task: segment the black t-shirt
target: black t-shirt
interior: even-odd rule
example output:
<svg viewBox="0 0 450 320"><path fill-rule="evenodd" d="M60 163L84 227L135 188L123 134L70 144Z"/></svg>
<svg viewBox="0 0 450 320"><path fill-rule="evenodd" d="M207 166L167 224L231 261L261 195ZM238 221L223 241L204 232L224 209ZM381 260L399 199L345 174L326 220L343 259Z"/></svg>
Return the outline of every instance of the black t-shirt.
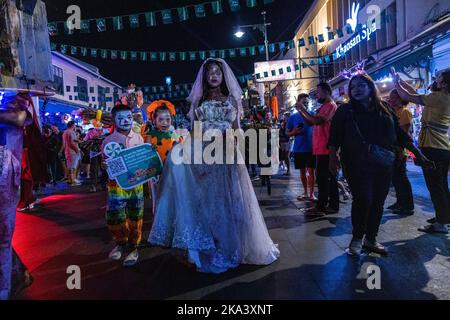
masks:
<svg viewBox="0 0 450 320"><path fill-rule="evenodd" d="M385 148L395 152L412 142L411 138L400 128L397 117L394 112L388 105L384 105L388 112L377 110L370 111L363 108L362 106L349 104L344 104L338 108L331 125L329 143L327 144L341 150L341 154L347 162L355 162L364 161L364 158L367 153L367 146L363 142L363 138L367 144L374 144ZM361 136L356 128L355 121L361 133Z"/></svg>

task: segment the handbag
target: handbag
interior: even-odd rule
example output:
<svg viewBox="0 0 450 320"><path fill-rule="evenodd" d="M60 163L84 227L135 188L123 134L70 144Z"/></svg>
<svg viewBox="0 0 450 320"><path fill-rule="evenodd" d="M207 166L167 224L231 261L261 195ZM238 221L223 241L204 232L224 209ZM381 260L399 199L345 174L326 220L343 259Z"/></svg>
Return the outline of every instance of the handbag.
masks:
<svg viewBox="0 0 450 320"><path fill-rule="evenodd" d="M375 144L368 144L362 134L354 116L353 110L351 110L352 121L362 142L367 148L367 158L370 163L386 168L390 167L392 168L395 162L396 158L396 154L393 152L385 148Z"/></svg>

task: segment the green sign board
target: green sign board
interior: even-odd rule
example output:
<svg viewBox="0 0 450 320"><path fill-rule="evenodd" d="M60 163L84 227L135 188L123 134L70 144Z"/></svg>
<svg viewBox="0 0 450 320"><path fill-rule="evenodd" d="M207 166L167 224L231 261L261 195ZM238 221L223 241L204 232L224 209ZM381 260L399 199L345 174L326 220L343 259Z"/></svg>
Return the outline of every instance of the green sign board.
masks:
<svg viewBox="0 0 450 320"><path fill-rule="evenodd" d="M105 155L109 158L106 160L108 176L111 180L115 180L122 189L128 190L144 184L150 181L154 183L158 182L162 172L163 164L156 150L149 144L145 144L123 150L118 143L112 142L105 146Z"/></svg>

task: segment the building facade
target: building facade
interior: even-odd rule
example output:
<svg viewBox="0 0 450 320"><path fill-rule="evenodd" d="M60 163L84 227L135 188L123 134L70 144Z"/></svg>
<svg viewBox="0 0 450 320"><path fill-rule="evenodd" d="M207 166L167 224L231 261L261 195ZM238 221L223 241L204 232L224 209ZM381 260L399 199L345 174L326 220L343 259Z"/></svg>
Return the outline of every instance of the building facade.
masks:
<svg viewBox="0 0 450 320"><path fill-rule="evenodd" d="M321 81L329 81L334 89L333 95L338 99L345 99L347 79L341 74L345 71L355 72L358 66L364 65L365 70L376 81L383 94L387 93L392 87L389 71L391 66L395 66L402 78L408 81L418 89L424 91L432 81L432 77L439 71L450 67L450 32L450 1L445 0L316 0L298 27L294 40L314 38L314 44L297 48L297 58L300 63L314 57L333 55L331 63L318 64L299 69L296 81L284 84L291 95L314 92L316 85ZM332 33L333 38L329 38L329 31L342 30L340 34ZM353 31L347 31L349 24L353 26ZM318 38L320 34L324 35L324 39Z"/></svg>
<svg viewBox="0 0 450 320"><path fill-rule="evenodd" d="M124 91L121 86L106 78L101 75L98 68L73 58L57 52L52 52L52 66L56 93L55 98L64 102L77 105L81 107L89 107L106 111L111 111L115 101L119 100L120 96Z"/></svg>
<svg viewBox="0 0 450 320"><path fill-rule="evenodd" d="M125 90L119 85L101 75L98 68L94 66L57 52L52 52L52 60L53 86L56 91L55 95L45 98L39 98L39 112L42 124L51 123L63 128L69 120L75 120L81 124L81 120L77 115L77 110L85 108L91 108L107 112L111 110L115 102L119 100Z"/></svg>

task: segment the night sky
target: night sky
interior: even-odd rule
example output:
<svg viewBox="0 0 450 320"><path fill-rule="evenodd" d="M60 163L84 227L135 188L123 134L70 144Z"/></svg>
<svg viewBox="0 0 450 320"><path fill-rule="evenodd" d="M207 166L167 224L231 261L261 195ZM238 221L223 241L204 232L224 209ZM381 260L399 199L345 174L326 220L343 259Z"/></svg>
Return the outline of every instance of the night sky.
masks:
<svg viewBox="0 0 450 320"><path fill-rule="evenodd" d="M234 13L230 12L227 0L222 0L224 13L214 16L210 10L210 5L206 6L207 14L206 18L195 18L192 7L189 12L191 18L184 22L179 22L177 13L173 11L174 24L164 25L159 19L157 27L146 27L144 18L140 20L140 28L131 30L128 25L128 20L124 19L124 30L114 31L107 21L108 30L102 33L94 32L95 25L91 22L91 34L80 34L78 30L74 35L60 35L51 37L51 42L98 48L140 51L180 51L234 48L243 46L262 45L264 40L261 32L248 29L246 34L241 40L234 36L235 26L262 22L261 11L267 11L267 20L273 24L269 28L269 42L291 40L301 20L311 4L313 0L275 0L273 4L263 5L263 0L258 0L258 6L254 8L246 8L245 0L241 0L241 10ZM78 55L77 58L100 68L101 74L121 85L125 86L130 83L134 83L138 86L162 85L166 76L171 76L173 84L194 82L201 60L194 61L172 62L129 61L84 57ZM78 0L45 0L49 22L67 20L66 8L74 3L81 8L82 19L123 15L178 7L191 4L204 3L204 0L173 0L153 1L131 0L122 1ZM227 59L237 76L253 73L253 62L265 60L264 55L254 57Z"/></svg>

